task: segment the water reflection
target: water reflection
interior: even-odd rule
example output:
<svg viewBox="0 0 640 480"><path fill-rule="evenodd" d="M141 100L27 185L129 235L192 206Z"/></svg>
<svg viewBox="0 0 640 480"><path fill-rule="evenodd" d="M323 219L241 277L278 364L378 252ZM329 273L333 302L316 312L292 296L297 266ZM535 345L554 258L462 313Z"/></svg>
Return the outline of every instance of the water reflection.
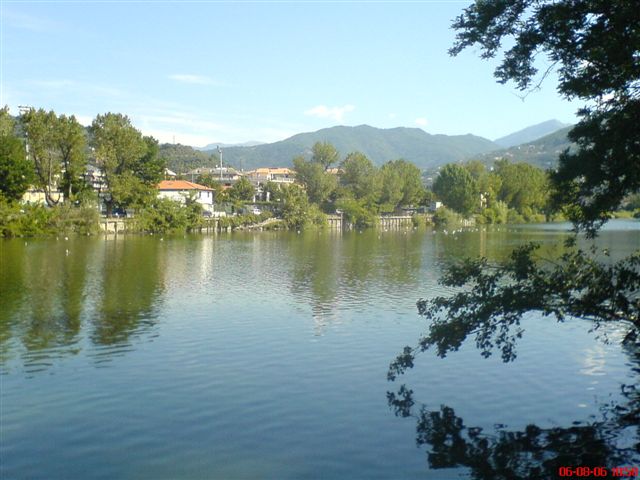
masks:
<svg viewBox="0 0 640 480"><path fill-rule="evenodd" d="M541 243L541 247L538 253L542 258L557 258L564 250L564 240L569 237L570 232L561 230L537 230L527 229L517 226L482 226L461 229L450 232L434 231L433 235L438 259L443 263L449 262L454 259L484 257L494 262L501 262L507 260L513 248L532 241Z"/></svg>
<svg viewBox="0 0 640 480"><path fill-rule="evenodd" d="M413 417L416 422L416 444L427 448L427 461L430 469L442 469L466 467L470 472L472 478L480 480L513 479L543 479L558 478L560 467L607 467L610 476L612 467L637 466L640 461L640 389L636 380L631 385L621 385L622 401L600 405L601 417L589 422L574 422L566 427L542 428L532 423L522 430L512 430L498 425L492 433L480 427L469 427L451 406L441 405L437 410L423 404L418 407L413 397L413 391L403 385L397 392L387 392L388 404L398 417ZM640 344L625 349L634 366L634 374L640 374Z"/></svg>
<svg viewBox="0 0 640 480"><path fill-rule="evenodd" d="M33 245L23 244L14 241L4 243L2 261L0 267L0 289L3 295L0 323L1 338L4 345L13 336L18 336L28 352L40 351L55 347L65 347L77 343L80 330L86 283L86 267L91 250L95 243L90 241L72 242L41 242L33 241ZM67 349L72 353L76 349Z"/></svg>
<svg viewBox="0 0 640 480"><path fill-rule="evenodd" d="M93 346L124 343L132 333L141 331L154 324L157 310L162 297L162 281L163 259L158 250L158 242L147 239L109 240L78 238L50 240L3 241L0 259L0 340L2 348L2 366L6 365L11 356L20 355L27 370L32 373L52 365L52 359L77 353L84 347L83 338L87 336Z"/></svg>
<svg viewBox="0 0 640 480"><path fill-rule="evenodd" d="M160 253L162 242L147 239L137 239L136 241L120 240L106 241L104 247L104 255L100 275L102 279L101 293L97 313L94 317L91 338L96 345L110 345L126 342L132 333L147 330L155 324L157 312L163 293L162 281L166 257Z"/></svg>
<svg viewBox="0 0 640 480"><path fill-rule="evenodd" d="M321 334L325 326L338 318L341 311L359 307L377 297L395 297L409 286L413 287L421 281L421 271L425 257L422 246L429 239L423 230L419 231L408 229L403 231L386 232L373 230L358 232L310 232L297 236L286 236L287 250L292 259L289 285L292 294L310 304L317 334Z"/></svg>

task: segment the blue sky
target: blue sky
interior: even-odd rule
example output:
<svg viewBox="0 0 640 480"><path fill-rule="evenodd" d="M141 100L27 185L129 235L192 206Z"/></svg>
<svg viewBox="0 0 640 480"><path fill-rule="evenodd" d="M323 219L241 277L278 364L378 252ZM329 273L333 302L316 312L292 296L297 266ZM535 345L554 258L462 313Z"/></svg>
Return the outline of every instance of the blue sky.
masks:
<svg viewBox="0 0 640 480"><path fill-rule="evenodd" d="M86 125L97 114L110 111L127 114L138 129L163 141L200 146L213 142L235 143L253 140L273 142L298 133L338 125L370 125L382 128L401 126L418 127L432 134L476 134L492 139L552 118L574 123L577 106L558 97L553 76L522 102L514 85L500 85L492 78L495 62L479 60L477 51L469 50L452 59L446 52L455 39L450 22L469 2L401 2L319 1L315 2L119 1L1 1L0 63L1 105L8 104L15 115L19 104L75 115Z"/></svg>

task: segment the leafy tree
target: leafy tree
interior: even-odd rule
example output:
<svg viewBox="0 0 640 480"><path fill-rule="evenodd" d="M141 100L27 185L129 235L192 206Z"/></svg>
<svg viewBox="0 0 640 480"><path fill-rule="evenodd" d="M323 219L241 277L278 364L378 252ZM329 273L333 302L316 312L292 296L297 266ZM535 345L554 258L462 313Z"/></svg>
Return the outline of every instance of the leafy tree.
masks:
<svg viewBox="0 0 640 480"><path fill-rule="evenodd" d="M304 190L299 185L295 185L282 186L282 217L288 228L292 228L300 230L305 228L309 222L310 207L308 197Z"/></svg>
<svg viewBox="0 0 640 480"><path fill-rule="evenodd" d="M279 197L281 193L280 185L277 183L271 181L267 181L263 188L263 192L265 196L265 199L269 198L269 201L278 201Z"/></svg>
<svg viewBox="0 0 640 480"><path fill-rule="evenodd" d="M166 160L159 156L159 145L157 140L150 136L144 136L143 140L146 146L146 152L132 165L132 169L135 174L141 181L147 185L156 186L164 177L164 173L166 166Z"/></svg>
<svg viewBox="0 0 640 480"><path fill-rule="evenodd" d="M60 184L65 200L68 201L72 198L74 192L77 192L83 188L83 183L81 180L81 176L85 169L87 163L86 148L86 137L84 127L76 120L75 116L69 116L61 115L56 119L55 126L55 142L60 154L60 159L62 166L62 178Z"/></svg>
<svg viewBox="0 0 640 480"><path fill-rule="evenodd" d="M243 177L237 181L229 191L230 197L236 200L243 201L251 201L255 194L255 188L247 178Z"/></svg>
<svg viewBox="0 0 640 480"><path fill-rule="evenodd" d="M482 214L482 218L486 223L497 224L501 224L508 223L509 208L508 208L507 204L501 201L496 201L491 203L488 207L483 210Z"/></svg>
<svg viewBox="0 0 640 480"><path fill-rule="evenodd" d="M15 123L14 119L10 115L9 107L7 106L2 107L4 108L0 108L0 136L7 136L14 135Z"/></svg>
<svg viewBox="0 0 640 480"><path fill-rule="evenodd" d="M499 176L491 172L487 171L485 164L477 160L473 160L464 164L464 166L473 178L475 181L477 190L481 197L480 202L485 207L489 207L496 201L502 185L502 181Z"/></svg>
<svg viewBox="0 0 640 480"><path fill-rule="evenodd" d="M103 172L108 194L105 198L105 202L107 209L107 215L111 215L114 205L125 207L129 206L147 195L152 186L144 182L145 179L135 175L145 169L142 165L149 152L150 142L145 140L139 131L132 126L128 117L121 114L108 113L96 117L92 123L91 130L97 163Z"/></svg>
<svg viewBox="0 0 640 480"><path fill-rule="evenodd" d="M472 160L465 163L464 166L473 178L478 182L483 176L487 174L486 166L478 160Z"/></svg>
<svg viewBox="0 0 640 480"><path fill-rule="evenodd" d="M402 182L402 192L401 205L411 205L417 203L424 194L424 187L422 183L421 173L417 166L412 163L402 159L399 159L388 163L398 172Z"/></svg>
<svg viewBox="0 0 640 480"><path fill-rule="evenodd" d="M433 185L433 190L443 202L448 207L459 213L467 216L472 213L479 204L479 196L477 192L477 185L469 171L462 166L455 164L447 164L441 170Z"/></svg>
<svg viewBox="0 0 640 480"><path fill-rule="evenodd" d="M503 43L508 42L512 45L505 53L494 73L500 83L513 81L521 91L536 89L550 70L555 67L558 75L558 91L564 98L589 102L578 112L582 120L569 132L569 138L578 145L578 149L560 155L559 167L553 178L556 185L556 202L575 206L570 213L577 226L584 228L592 235L609 217L609 212L616 209L624 197L640 189L640 131L637 127L637 120L640 116L640 66L638 59L640 36L640 13L635 1L608 2L597 0L506 0L499 2L475 2L454 21L453 28L457 30L457 41L449 52L455 56L467 47L480 46L482 58L492 58L500 52ZM552 65L539 76L535 61L544 52Z"/></svg>
<svg viewBox="0 0 640 480"><path fill-rule="evenodd" d="M336 207L343 212L344 218L356 228L366 228L375 226L377 220L377 216L363 201L352 198L341 198L336 203Z"/></svg>
<svg viewBox="0 0 640 480"><path fill-rule="evenodd" d="M512 164L505 160L496 162L496 169L497 175L500 179L500 188L498 192L498 199L505 202L510 207L522 213L527 209L538 212L543 210L547 204L549 187L547 174L539 168L526 163L522 163Z"/></svg>
<svg viewBox="0 0 640 480"><path fill-rule="evenodd" d="M197 177L197 183L201 185L206 186L213 189L217 191L221 185L218 179L209 173L203 173Z"/></svg>
<svg viewBox="0 0 640 480"><path fill-rule="evenodd" d="M379 173L380 193L379 202L381 211L386 212L393 212L398 205L402 202L403 196L403 180L399 171L394 167L393 163L389 162L381 167Z"/></svg>
<svg viewBox="0 0 640 480"><path fill-rule="evenodd" d="M320 164L325 171L332 166L331 165L337 164L339 160L339 154L335 147L331 144L327 142L316 142L312 148L312 155L311 162Z"/></svg>
<svg viewBox="0 0 640 480"><path fill-rule="evenodd" d="M380 170L378 182L379 182L379 202L381 210L387 212L392 211L400 205L409 205L416 204L424 199L425 189L422 183L421 171L413 164L402 159L391 161L384 164Z"/></svg>
<svg viewBox="0 0 640 480"><path fill-rule="evenodd" d="M10 201L15 201L20 200L33 181L34 177L33 166L26 158L25 148L22 142L11 133L7 134L0 133L0 197L3 197Z"/></svg>
<svg viewBox="0 0 640 480"><path fill-rule="evenodd" d="M47 205L52 206L57 204L60 200L59 196L54 194L57 189L58 178L61 172L60 157L57 145L57 115L52 111L30 109L21 115L21 119L25 132L29 157L34 166L36 185L43 190Z"/></svg>
<svg viewBox="0 0 640 480"><path fill-rule="evenodd" d="M296 178L306 189L309 201L320 205L326 202L335 190L337 186L337 181L336 176L327 172L323 162L313 160L307 161L302 157L296 157L293 161Z"/></svg>
<svg viewBox="0 0 640 480"><path fill-rule="evenodd" d="M366 197L377 197L379 194L379 179L375 165L363 154L359 152L355 152L347 155L341 166L343 172L340 176L340 183L357 199L362 199Z"/></svg>
<svg viewBox="0 0 640 480"><path fill-rule="evenodd" d="M633 1L608 2L597 0L506 0L498 2L475 2L452 25L458 30L457 41L451 51L454 55L471 46L479 45L484 58L495 57L505 40L511 44L495 72L499 82L514 81L522 91L537 83L534 59L543 52L558 69L558 90L564 97L589 102L579 113L581 120L569 133L569 138L579 146L576 150L562 152L558 169L552 176L556 205L566 207L577 231L584 230L592 237L628 194L636 193L640 188L640 131L636 122L640 115L640 64L638 58L640 39L640 10ZM537 244L517 248L505 264L491 266L485 258L473 259L449 267L442 280L444 285L470 288L450 296L418 302L419 313L433 320L427 333L415 348L407 347L390 367L389 379L413 366L414 355L433 346L441 356L457 349L469 335L475 335L477 345L486 357L497 347L506 362L515 359L515 343L523 333L519 323L523 314L532 310L561 319L569 316L592 319L596 323L614 321L627 331L623 341L637 344L640 332L640 251L615 263L602 263L597 260L595 248L585 251L575 247L576 236L566 243L567 251L555 262L547 265L535 256Z"/></svg>

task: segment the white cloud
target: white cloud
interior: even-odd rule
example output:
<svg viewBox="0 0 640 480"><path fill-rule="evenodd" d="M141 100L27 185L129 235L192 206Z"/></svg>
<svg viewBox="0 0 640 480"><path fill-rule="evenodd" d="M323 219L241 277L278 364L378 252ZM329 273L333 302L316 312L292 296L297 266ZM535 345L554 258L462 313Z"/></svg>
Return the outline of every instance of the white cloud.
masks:
<svg viewBox="0 0 640 480"><path fill-rule="evenodd" d="M396 119L397 115L396 113L389 113L388 116L389 119Z"/></svg>
<svg viewBox="0 0 640 480"><path fill-rule="evenodd" d="M345 113L352 112L355 108L355 106L348 104L341 107L328 107L324 105L319 105L305 111L304 114L310 116L314 116L320 118L329 118L334 120L338 122L343 122Z"/></svg>
<svg viewBox="0 0 640 480"><path fill-rule="evenodd" d="M214 80L208 77L199 75L189 74L172 74L167 78L183 83L205 85L219 85Z"/></svg>
<svg viewBox="0 0 640 480"><path fill-rule="evenodd" d="M426 118L422 117L420 117L415 119L415 124L421 127L423 127L427 126L428 122Z"/></svg>

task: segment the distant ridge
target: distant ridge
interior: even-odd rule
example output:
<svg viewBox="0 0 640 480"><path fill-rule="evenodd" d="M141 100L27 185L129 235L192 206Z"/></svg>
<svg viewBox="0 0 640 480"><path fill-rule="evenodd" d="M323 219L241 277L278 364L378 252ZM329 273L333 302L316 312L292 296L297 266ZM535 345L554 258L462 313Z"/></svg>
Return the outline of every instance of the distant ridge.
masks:
<svg viewBox="0 0 640 480"><path fill-rule="evenodd" d="M498 145L485 138L469 134L465 135L431 135L420 129L400 127L387 129L381 129L365 125L355 127L339 126L323 129L315 132L301 133L279 142L245 147L227 147L224 152L224 160L237 168L249 169L272 166L290 166L294 157L301 155L310 158L312 146L317 142L328 142L334 145L343 159L349 153L356 151L363 153L377 165L381 165L385 162L402 158L412 162L422 169L434 167L451 162L461 161L470 157L497 149Z"/></svg>
<svg viewBox="0 0 640 480"><path fill-rule="evenodd" d="M561 122L557 120L553 119L534 125L528 127L500 138L494 140L495 143L504 148L508 148L514 146L532 142L547 135L551 134L570 125Z"/></svg>
<svg viewBox="0 0 640 480"><path fill-rule="evenodd" d="M342 158L354 151L362 152L378 165L401 158L413 162L422 170L435 171L442 165L452 162L462 162L475 158L489 164L502 157L515 162L527 162L546 169L556 165L559 153L572 146L566 135L571 126L558 129L554 127L562 124L555 119L522 130L506 137L517 138L517 134L536 135L544 129L554 129L553 133L548 134L529 142L505 148L485 138L473 135L432 135L420 129L400 127L387 129L381 129L365 125L353 127L339 126L324 129L313 132L301 133L279 142L246 146L216 144L206 151L183 145L164 144L160 145L160 154L166 159L170 169L182 173L197 167L212 167L218 165L217 145L224 149L223 156L224 163L246 171L258 167L291 166L293 158L300 155L310 158L312 145L317 142L330 142L337 148Z"/></svg>
<svg viewBox="0 0 640 480"><path fill-rule="evenodd" d="M559 155L567 149L575 148L575 145L568 139L567 134L574 127L568 126L536 140L525 144L513 146L509 148L497 150L481 156L478 158L485 163L490 164L496 160L504 158L512 162L525 162L539 167L545 169L557 167Z"/></svg>
<svg viewBox="0 0 640 480"><path fill-rule="evenodd" d="M239 147L248 147L260 145L264 144L266 142L254 141L249 141L235 144L227 144L219 142L214 142L207 145L203 147L192 147L196 150L203 151L207 151L216 150L218 146L219 148Z"/></svg>

